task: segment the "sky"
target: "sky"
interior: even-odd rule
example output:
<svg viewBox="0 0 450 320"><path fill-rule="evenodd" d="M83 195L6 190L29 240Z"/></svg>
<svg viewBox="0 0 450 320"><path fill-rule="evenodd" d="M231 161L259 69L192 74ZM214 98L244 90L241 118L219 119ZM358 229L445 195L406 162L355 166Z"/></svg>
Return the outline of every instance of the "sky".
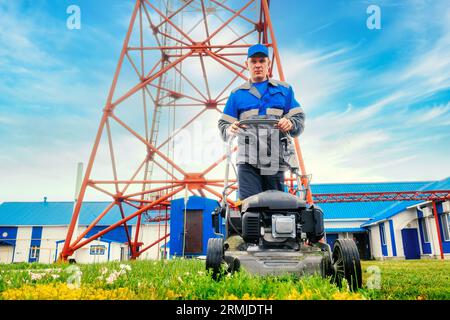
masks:
<svg viewBox="0 0 450 320"><path fill-rule="evenodd" d="M306 128L300 139L304 161L313 183L412 181L439 180L450 176L450 7L447 0L374 1L350 0L271 0L271 15L286 77L306 113ZM134 4L134 0L0 0L0 201L40 201L46 195L50 201L71 201L74 196L77 162L87 163L111 84ZM214 126L220 114L215 113L202 125L213 133L195 136L189 145L179 139L178 144L200 147L198 154L212 144L221 144ZM114 138L124 149L116 149L123 157L120 162L124 170L139 162L125 133L118 131ZM67 21L71 14L66 11L71 4L80 7L80 29L68 30ZM374 14L368 8L374 4L380 11L380 29L369 29L367 22ZM109 159L99 154L94 167L100 172L110 170ZM135 84L129 72L119 85L121 91ZM197 166L203 167L217 158L205 156ZM210 80L219 86L221 73L217 72ZM180 164L189 164L193 161L180 157ZM189 114L181 112L180 119ZM133 113L127 112L131 122Z"/></svg>

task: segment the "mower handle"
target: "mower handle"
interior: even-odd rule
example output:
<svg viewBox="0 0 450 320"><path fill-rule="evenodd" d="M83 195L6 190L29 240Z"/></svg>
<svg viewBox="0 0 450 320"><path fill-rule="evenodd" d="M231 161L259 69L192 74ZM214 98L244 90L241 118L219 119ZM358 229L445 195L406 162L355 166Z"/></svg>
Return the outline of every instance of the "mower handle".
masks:
<svg viewBox="0 0 450 320"><path fill-rule="evenodd" d="M275 125L278 123L279 119L246 119L248 120L243 120L239 121L239 125Z"/></svg>

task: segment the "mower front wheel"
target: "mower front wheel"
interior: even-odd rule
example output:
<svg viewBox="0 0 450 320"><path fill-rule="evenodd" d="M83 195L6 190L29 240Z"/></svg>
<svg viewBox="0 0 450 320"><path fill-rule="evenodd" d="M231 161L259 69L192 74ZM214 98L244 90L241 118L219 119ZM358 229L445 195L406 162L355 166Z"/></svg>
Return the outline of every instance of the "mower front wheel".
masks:
<svg viewBox="0 0 450 320"><path fill-rule="evenodd" d="M223 238L209 238L207 247L206 264L206 269L207 271L211 270L213 279L216 280L218 279L221 271L221 266L224 261L224 243Z"/></svg>

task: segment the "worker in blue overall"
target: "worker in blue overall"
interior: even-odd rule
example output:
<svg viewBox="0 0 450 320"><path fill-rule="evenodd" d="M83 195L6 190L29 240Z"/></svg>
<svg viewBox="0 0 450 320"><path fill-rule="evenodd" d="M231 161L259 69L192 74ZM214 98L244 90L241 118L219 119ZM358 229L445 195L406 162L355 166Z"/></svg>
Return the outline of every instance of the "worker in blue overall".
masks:
<svg viewBox="0 0 450 320"><path fill-rule="evenodd" d="M296 137L302 133L304 129L305 116L302 108L295 98L292 88L288 83L269 78L269 72L271 65L268 49L265 45L257 44L249 47L246 64L250 77L248 81L233 90L228 99L222 115L218 122L219 130L224 141L238 134L238 152L237 161L239 196L241 201L251 196L267 190L277 190L284 191L284 173L289 168L287 156L296 156L291 141L286 136ZM266 163L255 160L257 150L248 147L252 145L262 145L259 139L257 144L251 137L255 136L254 129L240 125L239 121L248 119L268 119L277 120L276 128L266 128L264 139L268 141L267 150L280 160L276 166L270 165L270 171Z"/></svg>

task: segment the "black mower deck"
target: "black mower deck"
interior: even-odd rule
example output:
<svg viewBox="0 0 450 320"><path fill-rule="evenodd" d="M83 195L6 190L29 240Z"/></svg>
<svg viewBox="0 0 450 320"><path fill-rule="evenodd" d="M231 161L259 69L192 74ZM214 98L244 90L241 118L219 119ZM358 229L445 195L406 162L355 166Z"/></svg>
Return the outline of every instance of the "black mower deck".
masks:
<svg viewBox="0 0 450 320"><path fill-rule="evenodd" d="M225 256L236 258L240 261L240 266L249 272L260 275L272 275L295 274L300 276L305 275L319 275L324 276L326 272L324 269L330 259L327 252L316 246L302 246L300 250L296 250L288 249L284 250L280 249L262 249L256 245L250 246L246 249L242 248L239 250L241 238L236 235L226 240L229 247L225 252Z"/></svg>
<svg viewBox="0 0 450 320"><path fill-rule="evenodd" d="M323 275L322 265L323 265L325 259L324 254L319 248L301 249L301 251L287 250L278 250L268 249L260 250L257 248L248 247L247 251L226 251L224 256L230 256L238 259L242 268L253 274L266 275L272 275L295 274L300 276L303 275L315 275L313 274Z"/></svg>

